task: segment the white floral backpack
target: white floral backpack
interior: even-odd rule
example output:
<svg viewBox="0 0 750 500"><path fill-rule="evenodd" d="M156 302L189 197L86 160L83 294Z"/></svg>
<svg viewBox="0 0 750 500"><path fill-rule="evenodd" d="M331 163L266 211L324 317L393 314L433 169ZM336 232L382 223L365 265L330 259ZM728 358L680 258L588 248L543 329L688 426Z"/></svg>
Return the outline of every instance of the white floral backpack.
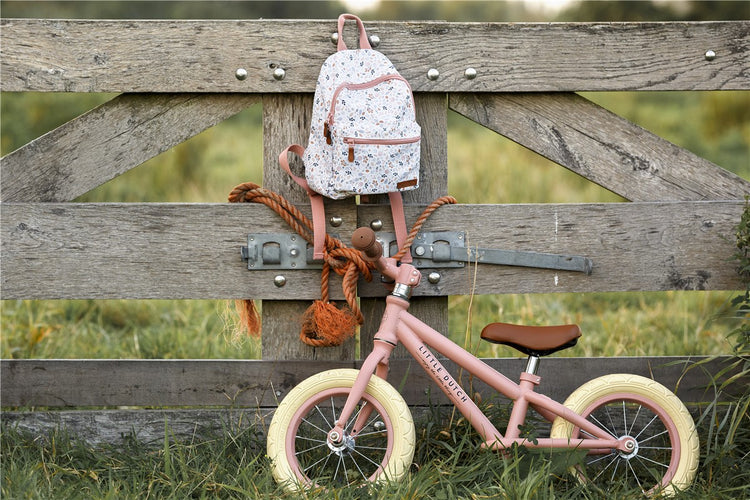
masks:
<svg viewBox="0 0 750 500"><path fill-rule="evenodd" d="M280 164L310 195L313 211L314 237L314 259L322 259L325 234L325 219L322 196L334 199L340 199L356 195L389 194L399 248L407 236L400 191L415 189L419 183L421 129L415 118L415 106L411 87L385 55L372 49L362 21L353 14L342 14L338 19L338 33L337 52L328 57L323 64L317 81L308 144L306 149L296 144L286 148L279 157ZM356 20L359 36L359 49L347 49L342 35L346 19ZM289 166L288 151L301 156L305 166L305 178L294 175ZM405 260L410 260L408 251Z"/></svg>

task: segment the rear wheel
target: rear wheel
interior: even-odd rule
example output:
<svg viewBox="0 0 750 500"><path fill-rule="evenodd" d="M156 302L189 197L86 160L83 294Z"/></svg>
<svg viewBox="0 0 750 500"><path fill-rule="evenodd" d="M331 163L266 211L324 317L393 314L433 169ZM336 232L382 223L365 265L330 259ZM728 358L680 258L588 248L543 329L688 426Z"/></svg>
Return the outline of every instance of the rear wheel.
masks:
<svg viewBox="0 0 750 500"><path fill-rule="evenodd" d="M569 396L564 405L600 427L616 438L632 437L636 444L632 451L626 452L615 450L594 450L585 457L584 462L573 471L582 481L600 484L609 489L613 481L624 481L628 487L637 488L649 495L673 495L676 489L684 489L690 486L697 470L699 455L699 442L692 418L682 402L673 393L657 382L637 375L613 374L594 379L580 387ZM552 438L585 438L590 436L573 424L559 417L554 421L551 433Z"/></svg>
<svg viewBox="0 0 750 500"><path fill-rule="evenodd" d="M338 487L387 479L398 480L408 471L413 456L415 441L414 424L408 407L399 393L383 379L373 375L364 394L344 428L344 436L340 443L330 443L327 438L341 412L359 371L350 369L339 369L320 373L305 380L291 391L278 407L269 427L267 450L272 461L274 478L291 491L311 487ZM352 429L355 419L363 409L372 412L361 429Z"/></svg>

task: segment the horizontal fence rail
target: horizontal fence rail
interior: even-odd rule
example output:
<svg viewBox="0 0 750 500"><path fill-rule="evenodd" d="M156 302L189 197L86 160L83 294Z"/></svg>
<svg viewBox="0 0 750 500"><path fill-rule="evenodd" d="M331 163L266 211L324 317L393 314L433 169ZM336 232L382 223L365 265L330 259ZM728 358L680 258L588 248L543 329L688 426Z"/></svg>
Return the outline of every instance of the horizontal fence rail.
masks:
<svg viewBox="0 0 750 500"><path fill-rule="evenodd" d="M273 285L277 270L249 271L239 251L250 233L292 232L270 208L252 204L43 204L3 203L1 209L2 286L4 299L25 298L47 299L76 298L218 298L319 299L320 270L290 271L284 288ZM739 201L694 202L579 204L453 205L440 207L423 227L423 231L456 231L456 221L460 221L468 246L585 256L593 260L592 274L482 264L476 276L470 267L439 270L444 278L437 284L424 283L414 291L416 295L655 290L720 290L741 288L732 258L734 251L733 232L745 204ZM390 230L389 207L365 206L341 205L339 210L329 210L329 214L344 218L351 229L380 218ZM359 296L382 296L387 292L375 279L371 284L361 283ZM421 210L413 205L407 209L407 220L414 221ZM334 284L330 289L337 298L341 287Z"/></svg>
<svg viewBox="0 0 750 500"><path fill-rule="evenodd" d="M378 49L387 55L416 91L445 92L543 92L599 90L719 90L750 88L748 52L750 22L654 23L453 23L434 21L410 22L364 22L368 34L380 37ZM313 92L320 66L327 55L335 51L329 35L336 31L336 21L263 20L233 21L182 21L134 20L113 21L2 19L2 91L131 92L247 92L266 93ZM246 69L248 77L241 82L234 75L238 68ZM427 78L428 69L437 69L440 75L435 81ZM464 72L470 67L477 71L475 79L467 79ZM276 80L273 75L277 68L285 69L284 79Z"/></svg>
<svg viewBox="0 0 750 500"><path fill-rule="evenodd" d="M295 386L307 377L324 370L342 368L360 368L361 361L312 361L208 360L3 360L0 365L4 388L0 397L3 407L46 407L65 408L85 406L143 406L147 407L178 406L273 407ZM677 393L683 401L696 403L715 400L717 387L737 371L725 372L719 380L712 380L712 374L719 373L733 362L730 357L675 357L544 358L539 373L543 380L538 391L562 401L576 388L592 378L611 373L634 373L655 379ZM447 399L434 384L417 361L410 359L395 359L390 362L389 382L400 391L409 405L427 405L430 401L448 403ZM482 360L515 381L525 366L526 359L498 358ZM461 383L488 398L492 391L483 383L464 373ZM455 375L459 374L457 366L452 361L440 360L446 369ZM720 398L731 396L730 392Z"/></svg>

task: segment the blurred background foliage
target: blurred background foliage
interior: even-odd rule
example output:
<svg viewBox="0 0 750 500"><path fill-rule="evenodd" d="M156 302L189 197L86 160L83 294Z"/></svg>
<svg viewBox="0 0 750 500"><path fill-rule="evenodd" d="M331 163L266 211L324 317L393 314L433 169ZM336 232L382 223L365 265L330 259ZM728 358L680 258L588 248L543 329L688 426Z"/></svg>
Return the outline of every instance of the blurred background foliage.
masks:
<svg viewBox="0 0 750 500"><path fill-rule="evenodd" d="M276 1L31 2L1 1L1 17L146 19L166 18L191 19L332 18L345 11L355 12L366 20L429 20L502 22L593 21L694 21L750 19L750 2L720 1L565 1L442 1L308 2ZM232 337L233 323L222 304L210 301L20 301L3 303L2 357L257 357L257 340ZM469 314L469 297L452 297L450 320L453 339L474 344L482 325L501 316L506 320L542 324L583 321L583 330L591 337L601 336L601 343L585 341L586 352L575 350L572 355L706 354L728 352L725 336L732 327L727 307L729 292L652 293L489 296L475 297ZM75 200L93 202L223 202L234 185L247 181L262 183L262 129L260 105L252 107ZM451 112L449 116L449 191L463 203L617 202L625 200L487 129ZM750 174L750 92L726 91L718 92L619 92L583 93L585 97L635 123L749 180ZM0 154L4 155L115 96L104 94L34 93L3 93L0 97ZM509 356L515 353L485 346L480 354ZM117 336L110 346L98 340Z"/></svg>

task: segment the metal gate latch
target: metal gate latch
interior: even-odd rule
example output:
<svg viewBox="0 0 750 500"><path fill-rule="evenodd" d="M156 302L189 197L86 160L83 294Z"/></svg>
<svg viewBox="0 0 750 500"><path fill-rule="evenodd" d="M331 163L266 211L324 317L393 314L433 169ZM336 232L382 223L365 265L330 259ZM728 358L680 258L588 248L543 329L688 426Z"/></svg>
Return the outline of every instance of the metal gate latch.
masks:
<svg viewBox="0 0 750 500"><path fill-rule="evenodd" d="M322 261L313 261L313 248L309 246L306 240L296 233L255 233L248 235L247 246L241 246L241 253L243 260L247 260L249 270L277 270L300 269L322 269Z"/></svg>
<svg viewBox="0 0 750 500"><path fill-rule="evenodd" d="M593 262L586 257L535 252L467 247L464 232L441 232L419 232L412 245L411 250L414 265L419 268L463 268L467 263L477 263L538 268L546 269L592 273ZM313 248L299 235L292 233L256 233L248 235L248 245L241 247L242 259L248 261L248 270L267 270L318 269L322 268L322 261L313 261ZM396 254L398 250L395 233L377 232L376 237L381 244L384 256L388 257Z"/></svg>

